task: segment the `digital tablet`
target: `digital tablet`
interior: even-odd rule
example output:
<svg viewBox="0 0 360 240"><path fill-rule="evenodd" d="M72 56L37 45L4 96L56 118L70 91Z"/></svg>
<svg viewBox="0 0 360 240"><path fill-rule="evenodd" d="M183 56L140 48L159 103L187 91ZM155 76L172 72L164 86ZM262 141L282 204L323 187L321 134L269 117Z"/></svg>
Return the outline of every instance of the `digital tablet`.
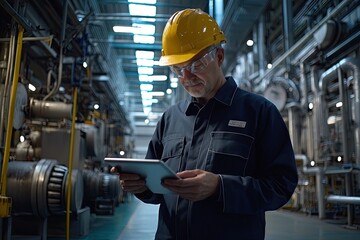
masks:
<svg viewBox="0 0 360 240"><path fill-rule="evenodd" d="M117 167L118 171L123 172L130 173L134 173L138 174L144 178L146 182L146 186L154 193L165 194L173 194L175 193L165 187L161 185L162 180L166 178L179 178L174 171L167 166L163 161L154 159L143 159L121 158L116 158L108 157L103 160L111 166Z"/></svg>

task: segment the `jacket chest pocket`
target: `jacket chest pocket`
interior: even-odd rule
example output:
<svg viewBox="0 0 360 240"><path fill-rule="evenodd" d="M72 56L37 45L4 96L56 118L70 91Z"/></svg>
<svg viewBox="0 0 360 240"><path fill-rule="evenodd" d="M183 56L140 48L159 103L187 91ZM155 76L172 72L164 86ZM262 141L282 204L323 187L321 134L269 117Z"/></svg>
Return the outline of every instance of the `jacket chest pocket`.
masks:
<svg viewBox="0 0 360 240"><path fill-rule="evenodd" d="M183 154L185 138L182 136L177 134L173 134L168 136L164 138L162 142L163 146L164 146L162 155L161 160L165 162L169 167L175 171L178 171L180 168L182 154Z"/></svg>
<svg viewBox="0 0 360 240"><path fill-rule="evenodd" d="M252 145L254 141L254 138L248 135L239 133L231 132L211 132L211 139L208 151L208 161L209 167L211 171L218 174L243 175L248 161Z"/></svg>

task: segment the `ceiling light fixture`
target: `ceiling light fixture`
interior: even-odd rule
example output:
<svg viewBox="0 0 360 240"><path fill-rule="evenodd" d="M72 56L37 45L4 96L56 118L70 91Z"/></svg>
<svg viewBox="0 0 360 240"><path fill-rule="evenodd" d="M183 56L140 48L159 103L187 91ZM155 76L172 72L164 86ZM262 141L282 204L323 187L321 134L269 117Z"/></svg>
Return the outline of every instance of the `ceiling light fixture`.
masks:
<svg viewBox="0 0 360 240"><path fill-rule="evenodd" d="M135 53L136 58L139 59L139 58L146 59L154 59L154 51L149 51L137 50Z"/></svg>

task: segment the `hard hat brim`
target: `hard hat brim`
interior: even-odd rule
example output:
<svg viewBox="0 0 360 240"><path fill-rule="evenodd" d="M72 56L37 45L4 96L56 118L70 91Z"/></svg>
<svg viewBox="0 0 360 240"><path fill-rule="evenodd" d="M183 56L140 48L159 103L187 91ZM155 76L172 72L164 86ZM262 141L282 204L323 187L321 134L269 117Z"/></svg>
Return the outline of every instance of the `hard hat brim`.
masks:
<svg viewBox="0 0 360 240"><path fill-rule="evenodd" d="M169 66L178 64L186 62L192 59L197 53L196 52L194 53L188 53L180 55L173 55L161 56L159 60L159 66Z"/></svg>

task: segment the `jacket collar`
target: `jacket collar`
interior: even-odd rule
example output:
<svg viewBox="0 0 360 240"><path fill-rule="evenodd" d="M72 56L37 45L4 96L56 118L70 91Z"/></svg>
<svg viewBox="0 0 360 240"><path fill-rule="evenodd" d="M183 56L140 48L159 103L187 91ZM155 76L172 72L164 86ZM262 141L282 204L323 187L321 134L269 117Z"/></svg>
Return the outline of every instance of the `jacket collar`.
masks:
<svg viewBox="0 0 360 240"><path fill-rule="evenodd" d="M231 77L226 77L226 81L225 83L218 91L215 95L213 99L214 99L220 103L225 104L223 105L231 106L236 90L237 91L238 87L233 78ZM186 115L196 115L199 110L202 106L197 102L196 98L192 97L189 95L186 100L185 107L183 110Z"/></svg>

